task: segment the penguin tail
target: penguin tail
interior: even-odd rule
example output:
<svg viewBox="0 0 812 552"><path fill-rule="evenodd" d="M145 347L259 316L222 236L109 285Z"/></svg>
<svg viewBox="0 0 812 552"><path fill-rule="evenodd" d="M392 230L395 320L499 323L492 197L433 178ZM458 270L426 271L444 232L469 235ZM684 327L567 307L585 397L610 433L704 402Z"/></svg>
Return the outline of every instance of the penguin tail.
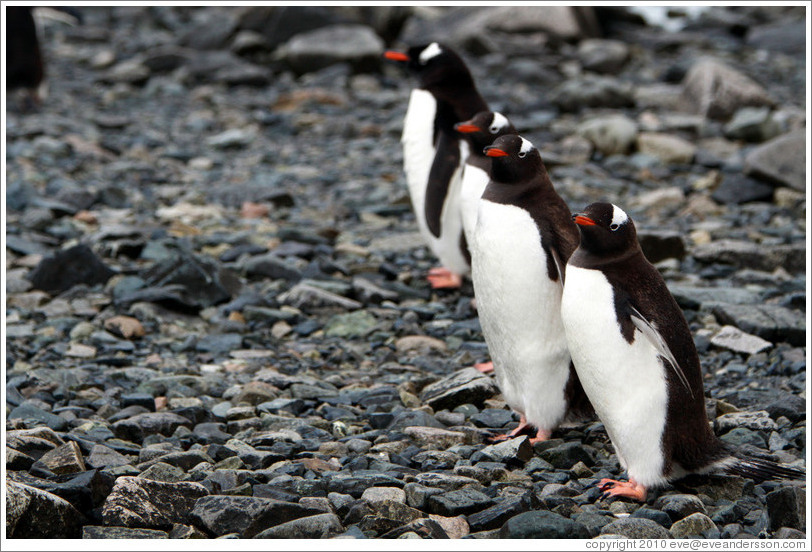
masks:
<svg viewBox="0 0 812 552"><path fill-rule="evenodd" d="M731 462L725 464L723 468L726 473L733 475L737 475L752 479L757 482L779 479L804 480L806 475L804 470L793 468L765 459L740 454L733 457Z"/></svg>

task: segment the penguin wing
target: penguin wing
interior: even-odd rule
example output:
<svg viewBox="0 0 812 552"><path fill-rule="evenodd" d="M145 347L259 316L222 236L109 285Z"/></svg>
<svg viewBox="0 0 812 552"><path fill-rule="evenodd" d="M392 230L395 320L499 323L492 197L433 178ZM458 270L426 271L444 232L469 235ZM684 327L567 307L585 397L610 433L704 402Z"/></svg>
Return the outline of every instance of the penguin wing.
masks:
<svg viewBox="0 0 812 552"><path fill-rule="evenodd" d="M450 186L452 178L461 178L460 166L464 161L458 139L449 136L441 132L438 139L435 156L430 170L427 184L424 211L428 228L435 237L440 237L442 231L441 224L442 212Z"/></svg>
<svg viewBox="0 0 812 552"><path fill-rule="evenodd" d="M555 248L551 247L550 252L556 267L559 277L558 281L559 285L563 288L564 284L565 270L565 263L563 263L561 258Z"/></svg>
<svg viewBox="0 0 812 552"><path fill-rule="evenodd" d="M688 380L665 340L654 323L650 322L632 305L628 303L628 307L630 311L629 315L633 324L642 334L648 340L671 367L681 382L693 398L693 394Z"/></svg>

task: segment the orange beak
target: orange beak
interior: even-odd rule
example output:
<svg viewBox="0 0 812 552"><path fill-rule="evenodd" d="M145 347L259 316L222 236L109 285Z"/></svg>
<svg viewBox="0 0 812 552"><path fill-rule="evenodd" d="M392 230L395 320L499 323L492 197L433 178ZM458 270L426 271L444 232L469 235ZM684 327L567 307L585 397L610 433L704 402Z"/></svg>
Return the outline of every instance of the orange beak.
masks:
<svg viewBox="0 0 812 552"><path fill-rule="evenodd" d="M408 55L404 53L396 51L387 51L383 54L385 58L393 61L406 62L411 61Z"/></svg>
<svg viewBox="0 0 812 552"><path fill-rule="evenodd" d="M508 156L508 153L498 148L491 146L489 146L483 149L486 156L491 157L501 157Z"/></svg>
<svg viewBox="0 0 812 552"><path fill-rule="evenodd" d="M478 132L481 130L478 126L468 123L463 122L455 124L455 130L461 133L473 133Z"/></svg>
<svg viewBox="0 0 812 552"><path fill-rule="evenodd" d="M584 226L589 226L596 225L593 219L581 214L577 214L572 217L574 221L577 225Z"/></svg>

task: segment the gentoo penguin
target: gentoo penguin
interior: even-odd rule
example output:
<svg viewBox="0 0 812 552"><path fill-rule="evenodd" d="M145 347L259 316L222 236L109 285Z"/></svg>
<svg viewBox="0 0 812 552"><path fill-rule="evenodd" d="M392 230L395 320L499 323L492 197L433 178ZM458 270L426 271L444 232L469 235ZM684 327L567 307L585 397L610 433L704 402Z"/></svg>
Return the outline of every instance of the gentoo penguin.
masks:
<svg viewBox="0 0 812 552"><path fill-rule="evenodd" d="M462 275L469 273L470 268L466 246L463 239L460 206L460 189L463 163L468 154L467 145L453 128L456 123L472 118L476 113L487 110L486 103L477 90L472 76L461 57L447 46L434 42L409 48L406 52L386 51L385 58L406 63L411 72L418 77L418 85L412 91L404 122L402 138L405 171L412 204L420 231L443 267L430 270L428 278L433 288L452 288L461 286Z"/></svg>
<svg viewBox="0 0 812 552"><path fill-rule="evenodd" d="M497 382L508 405L523 416L519 426L503 438L515 436L531 425L538 430L532 442L544 441L569 414L586 415L591 410L570 360L560 314L563 267L577 244L578 232L565 201L555 192L537 149L525 138L514 134L500 137L483 150L491 162L490 179L479 203L476 226L471 239L472 277L480 322L494 365Z"/></svg>
<svg viewBox="0 0 812 552"><path fill-rule="evenodd" d="M7 18L6 83L6 92L18 89L26 90L31 101L35 104L39 104L44 91L40 89L43 82L45 72L43 59L37 34L37 28L32 11L33 7L23 6L9 6L6 12Z"/></svg>
<svg viewBox="0 0 812 552"><path fill-rule="evenodd" d="M470 264L470 249L466 246L471 241L476 224L479 201L490 179L491 158L485 155L484 148L489 145L497 138L506 134L517 134L517 131L508 118L498 112L485 111L476 114L472 119L455 124L455 129L461 134L468 144L470 151L463 168L462 180L460 192L460 201L463 230L463 237L466 242L465 250L469 252L468 259ZM484 373L493 372L493 362L476 363L475 368Z"/></svg>
<svg viewBox="0 0 812 552"><path fill-rule="evenodd" d="M603 479L600 484L605 496L624 496L644 502L648 490L690 473L705 473L719 469L756 479L775 477L803 478L803 472L763 460L746 457L716 437L708 424L699 358L686 320L658 271L645 257L637 240L634 223L622 209L609 203L594 203L573 217L580 230L580 245L568 260L561 312L569 349L582 384L613 444L621 465L627 470L629 482Z"/></svg>

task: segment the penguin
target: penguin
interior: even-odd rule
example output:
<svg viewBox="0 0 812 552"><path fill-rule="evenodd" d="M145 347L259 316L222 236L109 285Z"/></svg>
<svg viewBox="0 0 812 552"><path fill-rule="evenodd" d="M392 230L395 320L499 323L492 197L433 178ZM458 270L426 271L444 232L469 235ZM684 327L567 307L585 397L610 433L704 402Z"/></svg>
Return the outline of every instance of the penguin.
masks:
<svg viewBox="0 0 812 552"><path fill-rule="evenodd" d="M41 102L45 93L44 82L45 68L32 7L24 6L9 6L6 11L7 21L6 80L6 93L22 88L27 94L31 104L38 106Z"/></svg>
<svg viewBox="0 0 812 552"><path fill-rule="evenodd" d="M470 249L466 246L471 241L476 224L479 201L490 179L491 158L485 155L484 148L489 145L497 138L506 134L517 134L518 132L509 119L499 112L483 111L475 115L472 119L458 123L454 127L456 131L460 133L469 145L470 153L463 168L462 180L460 192L460 203L463 231L462 237L465 241L464 251L468 252L468 261L470 265ZM493 362L488 362L474 364L475 368L484 373L489 373L493 371Z"/></svg>
<svg viewBox="0 0 812 552"><path fill-rule="evenodd" d="M530 441L534 443L548 439L555 428L568 418L587 416L591 409L571 362L560 314L563 272L566 261L577 246L578 232L566 204L553 187L538 151L529 140L512 133L497 139L483 151L491 160L490 179L479 202L476 225L471 239L472 279L481 327L493 361L495 377L507 404L521 415L519 426L509 433L491 440L509 439L533 427L537 431Z"/></svg>
<svg viewBox="0 0 812 552"><path fill-rule="evenodd" d="M445 44L433 43L409 48L406 52L386 51L384 55L387 59L405 64L418 79L418 85L412 90L405 118L401 142L403 147L404 167L411 200L420 231L442 266L431 270L427 278L433 288L459 288L462 283L462 277L470 272L469 256L463 236L460 197L463 165L469 152L467 144L453 128L456 123L472 118L476 113L488 110L487 104L478 91L468 68L460 56Z"/></svg>
<svg viewBox="0 0 812 552"><path fill-rule="evenodd" d="M609 203L594 203L572 217L580 231L579 245L567 263L561 313L570 353L584 389L612 442L621 465L627 472L629 481L602 479L599 484L604 497L625 497L644 502L648 491L691 473L706 473L720 470L758 480L770 478L804 478L804 472L764 460L748 457L717 438L710 428L705 408L702 376L698 354L685 318L658 271L645 257L638 242L633 221L621 208Z"/></svg>

